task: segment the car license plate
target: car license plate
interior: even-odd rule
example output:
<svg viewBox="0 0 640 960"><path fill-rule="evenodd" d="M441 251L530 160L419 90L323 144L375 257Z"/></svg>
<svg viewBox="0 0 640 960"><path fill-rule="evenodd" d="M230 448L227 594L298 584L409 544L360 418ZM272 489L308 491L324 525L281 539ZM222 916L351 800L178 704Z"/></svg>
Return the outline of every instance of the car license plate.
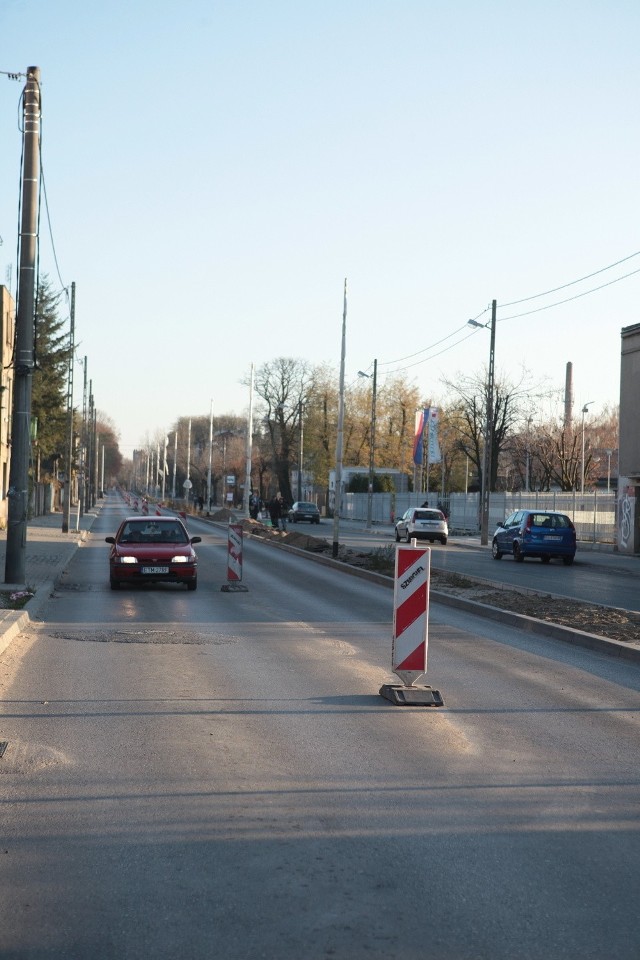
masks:
<svg viewBox="0 0 640 960"><path fill-rule="evenodd" d="M169 574L169 566L146 566L141 568L141 574Z"/></svg>
<svg viewBox="0 0 640 960"><path fill-rule="evenodd" d="M544 538L545 541L561 541L562 537L558 535L545 535Z"/></svg>

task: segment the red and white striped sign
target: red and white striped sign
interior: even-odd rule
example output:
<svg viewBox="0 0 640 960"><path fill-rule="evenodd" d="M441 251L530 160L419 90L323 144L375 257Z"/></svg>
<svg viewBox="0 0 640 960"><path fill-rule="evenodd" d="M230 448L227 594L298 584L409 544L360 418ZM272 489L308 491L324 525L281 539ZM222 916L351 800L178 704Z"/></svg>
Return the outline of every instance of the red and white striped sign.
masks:
<svg viewBox="0 0 640 960"><path fill-rule="evenodd" d="M230 523L228 529L228 557L227 580L238 582L242 581L242 545L243 531L242 524L234 524Z"/></svg>
<svg viewBox="0 0 640 960"><path fill-rule="evenodd" d="M411 686L427 669L428 618L431 549L427 547L407 546L398 546L396 550L394 596L393 640L392 653L392 670L406 686Z"/></svg>

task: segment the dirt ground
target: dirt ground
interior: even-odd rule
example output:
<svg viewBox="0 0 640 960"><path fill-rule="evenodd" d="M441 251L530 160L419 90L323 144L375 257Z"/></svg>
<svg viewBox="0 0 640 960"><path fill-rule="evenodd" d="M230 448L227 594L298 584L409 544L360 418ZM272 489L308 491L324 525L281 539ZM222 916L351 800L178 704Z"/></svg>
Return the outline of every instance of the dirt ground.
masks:
<svg viewBox="0 0 640 960"><path fill-rule="evenodd" d="M640 643L640 614L609 607L549 595L498 587L493 589L485 582L439 570L432 566L431 583L433 590L461 597L491 606L616 640L631 643ZM311 552L332 555L332 544L326 539L290 529L283 533L253 520L242 520L244 532L260 539L274 540ZM357 552L341 546L338 555L339 561L393 577L395 546L389 545L369 553ZM222 511L213 519L224 520L228 512Z"/></svg>

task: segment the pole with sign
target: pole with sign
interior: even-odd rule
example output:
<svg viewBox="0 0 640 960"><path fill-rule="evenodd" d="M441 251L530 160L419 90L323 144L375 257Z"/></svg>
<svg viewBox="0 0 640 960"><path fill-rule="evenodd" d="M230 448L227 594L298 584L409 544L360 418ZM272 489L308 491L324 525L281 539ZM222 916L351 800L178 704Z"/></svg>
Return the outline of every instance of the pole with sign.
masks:
<svg viewBox="0 0 640 960"><path fill-rule="evenodd" d="M392 647L392 670L401 681L401 685L384 684L379 691L381 695L396 705L429 706L443 706L443 701L439 692L426 685L417 685L416 680L427 672L428 621L430 566L431 549L427 547L418 547L415 538L410 545L396 547L394 594L393 636Z"/></svg>

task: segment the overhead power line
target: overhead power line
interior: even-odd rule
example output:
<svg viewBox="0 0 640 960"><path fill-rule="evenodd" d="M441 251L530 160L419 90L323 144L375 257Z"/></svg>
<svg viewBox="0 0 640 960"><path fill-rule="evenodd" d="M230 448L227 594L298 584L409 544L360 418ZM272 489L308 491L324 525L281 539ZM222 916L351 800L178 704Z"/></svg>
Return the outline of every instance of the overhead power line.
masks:
<svg viewBox="0 0 640 960"><path fill-rule="evenodd" d="M499 318L501 322L508 320L526 316L549 309L553 307L567 303L603 289L634 275L640 273L640 267L638 269L599 286L575 295L553 303L514 315ZM501 306L507 306L510 304L500 305ZM522 300L520 303L526 301Z"/></svg>
<svg viewBox="0 0 640 960"><path fill-rule="evenodd" d="M385 374L395 374L432 360L450 350L478 332L478 326L467 335L457 340L436 353L430 353L436 347L453 337L467 326L468 320L462 327L458 327L446 336L433 344L405 357L390 361L380 361L378 366L387 366L413 359L423 353L430 354L422 359L390 371ZM498 304L500 309L528 302L568 288L607 271L640 255L640 251L636 251L628 256L580 278L538 294L505 303ZM570 297L527 311L498 318L499 322L526 316L556 307L599 291L637 274L640 273L640 268L600 285ZM476 321L491 308L487 307L474 318Z"/></svg>
<svg viewBox="0 0 640 960"><path fill-rule="evenodd" d="M640 251L638 251L614 263L593 272L585 276L557 287L522 299L500 304L501 308L513 306L536 299L553 294L569 287L575 285L609 270L639 255ZM594 292L603 287L599 287L587 292ZM561 304L568 301L560 301ZM624 276L629 276L633 274L628 274ZM618 279L623 279L626 277L622 277ZM608 284L602 285L607 286Z"/></svg>

